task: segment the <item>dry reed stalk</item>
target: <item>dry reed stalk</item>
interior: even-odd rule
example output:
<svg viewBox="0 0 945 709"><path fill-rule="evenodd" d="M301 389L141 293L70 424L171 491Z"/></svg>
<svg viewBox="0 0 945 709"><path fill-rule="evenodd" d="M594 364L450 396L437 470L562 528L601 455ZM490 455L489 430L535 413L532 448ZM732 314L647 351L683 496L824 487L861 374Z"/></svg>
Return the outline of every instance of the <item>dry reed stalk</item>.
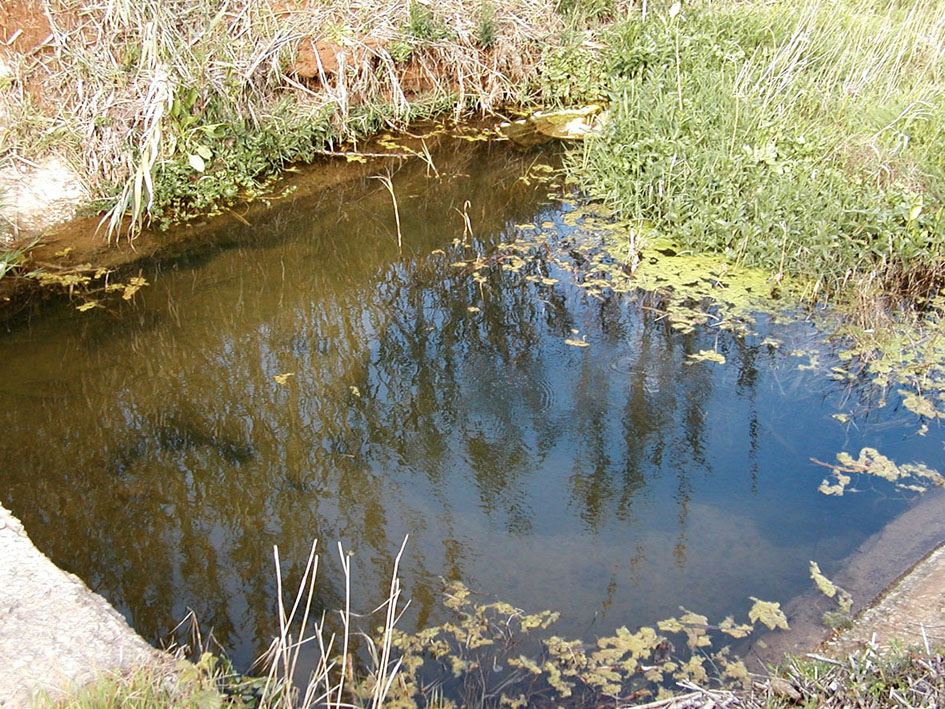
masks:
<svg viewBox="0 0 945 709"><path fill-rule="evenodd" d="M382 183L390 195L392 201L394 213L397 232L398 251L402 250L402 233L398 205L391 178L389 174L381 176L372 176L372 179L377 179Z"/></svg>
<svg viewBox="0 0 945 709"><path fill-rule="evenodd" d="M394 628L400 616L398 610L401 594L399 575L400 562L407 542L406 537L394 561L388 598L371 614L386 610L379 654L371 637L364 636L375 666L367 675L355 674L356 659L351 646L352 630L351 589L352 574L350 557L339 542L338 548L345 584L345 607L339 613L343 629L339 644L336 648L336 635L326 630L324 616L308 630L318 568L317 541L313 543L291 609L287 611L284 601L284 593L278 546L273 548L277 584L279 633L258 663L267 668L264 695L266 709L296 709L314 706L343 707L353 706L345 697L359 695L350 684L367 676L372 682L368 698L372 707L381 708L400 667L399 661L390 661ZM318 646L318 659L300 697L295 685L301 650L304 645Z"/></svg>

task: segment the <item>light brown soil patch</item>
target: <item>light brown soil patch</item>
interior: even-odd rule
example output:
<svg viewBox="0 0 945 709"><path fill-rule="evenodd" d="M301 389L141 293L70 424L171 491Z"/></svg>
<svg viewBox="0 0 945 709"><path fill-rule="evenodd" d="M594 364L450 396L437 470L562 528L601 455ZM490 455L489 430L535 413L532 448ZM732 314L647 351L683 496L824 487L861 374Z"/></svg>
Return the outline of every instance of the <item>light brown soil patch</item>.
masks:
<svg viewBox="0 0 945 709"><path fill-rule="evenodd" d="M50 26L42 8L42 0L5 0L0 6L0 40L7 49L22 54L27 54L43 44L51 34Z"/></svg>

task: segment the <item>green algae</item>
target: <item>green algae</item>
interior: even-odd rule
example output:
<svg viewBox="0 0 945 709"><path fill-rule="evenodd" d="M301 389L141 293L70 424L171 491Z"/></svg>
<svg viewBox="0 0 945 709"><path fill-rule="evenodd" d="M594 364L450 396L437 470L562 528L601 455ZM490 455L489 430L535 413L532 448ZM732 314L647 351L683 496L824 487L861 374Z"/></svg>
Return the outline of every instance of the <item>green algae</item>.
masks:
<svg viewBox="0 0 945 709"><path fill-rule="evenodd" d="M637 629L618 628L612 636L599 637L593 644L546 634L530 638L531 632L547 631L559 616L549 611L531 614L504 602L480 603L462 582L446 583L444 605L454 613L447 622L412 633L394 629L391 642L398 654L400 671L388 697L390 706L416 706L419 698L428 698L432 686L423 679L435 670L464 686L464 698L472 699L484 696L503 697L500 706L524 706L539 695L553 703L580 698L590 705L609 697L664 697L671 681L708 682L710 670L720 684L730 687L750 685L745 663L730 654L728 638L745 639L761 626L771 630L790 627L779 603L753 598L747 623L737 623L731 615L712 625L708 617L680 607L680 614ZM506 696L504 691L516 691L514 696Z"/></svg>
<svg viewBox="0 0 945 709"><path fill-rule="evenodd" d="M878 386L887 389L896 386L904 407L917 416L922 425L933 419L945 418L945 320L941 317L945 310L945 295L940 294L925 304L924 312L913 315L901 322L888 317L868 328L843 320L834 327L834 333L848 342L850 346L838 354L841 359L856 366Z"/></svg>
<svg viewBox="0 0 945 709"><path fill-rule="evenodd" d="M688 252L668 238L660 237L645 241L637 254L638 264L632 273L636 288L644 291L671 290L677 300L710 301L720 306L730 315L748 317L754 314L782 312L798 305L799 288L788 280L778 279L764 270L731 263L721 256ZM632 245L640 240L629 226L621 232L615 232L606 248L625 264L634 261Z"/></svg>
<svg viewBox="0 0 945 709"><path fill-rule="evenodd" d="M836 465L811 459L815 462L830 469L830 475L822 481L818 489L825 495L842 496L845 492L854 490L848 487L853 480L853 475L866 475L880 478L892 483L898 490L917 492L924 492L928 486L945 486L945 477L921 463L908 463L899 465L872 447L863 447L857 458L845 452L838 452Z"/></svg>
<svg viewBox="0 0 945 709"><path fill-rule="evenodd" d="M920 435L928 431L927 420L945 418L945 324L938 314L945 311L945 295L930 303L926 315L904 323L885 318L882 327L865 328L855 324L857 312L839 305L819 312L811 310L804 282L779 277L763 269L736 264L719 255L691 253L665 237L651 237L645 229L614 218L612 211L597 204L574 205L566 198L565 211L557 223L546 219L539 228L532 224L517 225L518 239L499 244L494 255L465 263L479 280L484 269L497 263L504 271L527 272L525 279L553 286L559 279L529 271L528 263L544 260L571 274L571 282L591 297L601 299L608 294L650 294L671 327L684 335L705 327L729 330L741 336L757 334L753 328L759 315L779 324L806 317L813 319L821 335L788 353L799 360L796 369L823 371L829 379L852 384L865 378L880 392L879 406L886 407L892 385L905 409L918 416ZM838 455L838 465L826 464L833 472L818 488L823 494L839 496L846 492L855 474L864 473L890 481L898 490L917 492L945 482L940 474L917 462L899 466L872 449L864 449L856 461L843 452ZM708 363L725 364L725 356L711 348L688 355L687 364ZM857 412L838 412L832 416L840 425L850 425ZM773 350L781 347L783 342L769 336L761 342ZM566 339L566 344L582 347L588 344L578 337Z"/></svg>
<svg viewBox="0 0 945 709"><path fill-rule="evenodd" d="M660 304L673 328L688 334L698 327L715 326L748 335L757 316L765 315L782 322L810 316L823 334L819 343L841 343L845 346L837 354L839 367L825 364L815 342L808 349L794 349L790 355L808 361L797 364L799 370L829 369L828 377L840 381L852 381L865 376L882 392L897 384L903 406L918 417L922 427L930 419L945 418L945 317L945 293L923 303L924 313L903 317L884 312L882 318L870 328L855 324L863 317L853 304L835 303L829 309L818 312L810 308L808 284L796 279L782 278L763 269L734 264L721 255L688 252L666 237L648 237L645 229L612 219L612 211L591 204L569 211L561 221L581 232L584 241L575 248L588 256L577 283L596 296L608 287L617 292L659 293L662 297ZM762 343L775 348L782 344L769 336ZM842 412L835 417L840 423L848 423L849 415ZM720 361L712 357L703 357L699 354L690 359ZM885 406L888 398L884 395L880 404Z"/></svg>
<svg viewBox="0 0 945 709"><path fill-rule="evenodd" d="M573 206L573 199L565 198L558 201L566 208L558 223L547 219L538 226L530 223L514 225L519 235L516 240L499 244L492 256L461 265L478 269L499 262L504 270L519 271L528 260L545 259L573 274L572 283L592 297L601 298L606 293L647 293L659 296L660 305L673 328L688 334L697 327L709 325L747 335L758 314L788 317L802 307L802 285L789 279L776 277L763 270L731 263L721 256L687 252L666 237L651 237L645 230L614 218L612 211L600 203ZM549 283L555 280L530 275L527 279ZM766 343L776 348L780 343L771 340Z"/></svg>

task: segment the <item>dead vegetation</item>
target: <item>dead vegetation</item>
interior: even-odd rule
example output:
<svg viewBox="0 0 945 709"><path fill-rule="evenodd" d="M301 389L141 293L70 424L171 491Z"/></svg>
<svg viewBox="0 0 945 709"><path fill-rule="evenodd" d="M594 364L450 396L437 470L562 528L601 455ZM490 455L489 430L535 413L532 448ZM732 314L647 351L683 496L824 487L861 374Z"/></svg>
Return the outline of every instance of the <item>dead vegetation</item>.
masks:
<svg viewBox="0 0 945 709"><path fill-rule="evenodd" d="M793 707L880 709L900 708L907 709L929 709L942 706L945 701L945 655L929 648L893 651L883 654L872 644L841 661L813 654L794 659L770 678L756 682L748 691L706 690L691 685L688 693L665 700L642 705L637 709L707 709L711 707L730 709L785 709Z"/></svg>
<svg viewBox="0 0 945 709"><path fill-rule="evenodd" d="M52 152L63 156L101 208L111 210L110 228L114 233L128 214L134 226L192 206L205 210L220 201L247 195L289 161L311 159L313 146L364 134L386 123L396 125L421 114L451 110L456 117L468 110L490 112L509 102L524 103L535 90L536 66L544 52L558 40L564 21L553 0L490 0L323 2L311 0L13 0L3 6L0 40L0 165L35 165Z"/></svg>

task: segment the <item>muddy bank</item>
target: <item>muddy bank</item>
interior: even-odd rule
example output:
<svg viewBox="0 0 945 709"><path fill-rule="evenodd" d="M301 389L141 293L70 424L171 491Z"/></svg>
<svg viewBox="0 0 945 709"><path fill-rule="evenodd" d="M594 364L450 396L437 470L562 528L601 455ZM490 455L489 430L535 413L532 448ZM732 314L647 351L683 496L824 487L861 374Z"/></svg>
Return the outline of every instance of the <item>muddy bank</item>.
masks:
<svg viewBox="0 0 945 709"><path fill-rule="evenodd" d="M251 1L236 9L200 0L184 0L125 7L59 0L10 0L0 5L0 190L8 182L10 197L0 214L15 235L25 236L45 227L35 217L52 219L91 199L110 212L114 228L127 216L138 226L174 222L238 203L242 195L258 193L290 163L312 162L326 147L433 116L489 115L507 105L540 98L556 82L543 79L542 59L567 39L564 10L551 0L512 0L484 5L478 0L456 0L450 3L380 2L356 4ZM19 190L18 182L35 177L36 187Z"/></svg>
<svg viewBox="0 0 945 709"><path fill-rule="evenodd" d="M69 689L87 684L106 672L124 672L134 667L164 662L166 658L138 636L104 598L94 593L77 577L58 568L32 544L20 521L0 506L0 669L0 707L25 707L36 694L59 696Z"/></svg>
<svg viewBox="0 0 945 709"><path fill-rule="evenodd" d="M193 220L167 231L145 230L133 238L123 237L109 240L100 215L78 217L58 224L42 236L36 247L29 251L27 263L20 269L21 275L35 270L56 274L90 273L100 270L133 270L136 263L156 258L169 258L198 249L212 241L218 241L228 228L253 224L276 205L288 200L299 210L314 208L327 188L381 174L395 173L408 163L425 159L426 151L469 151L470 141L499 140L500 136L494 131L497 120L482 120L455 125L420 123L395 135L383 133L356 146L346 146L310 165L290 166L281 180L252 202L235 205L218 215ZM8 276L0 279L0 323L30 306L42 289L35 278ZM39 216L42 210L33 206L22 214ZM57 212L60 220L68 216L66 210ZM29 239L20 239L14 245L28 244ZM46 289L52 294L63 289Z"/></svg>
<svg viewBox="0 0 945 709"><path fill-rule="evenodd" d="M874 633L879 644L886 647L895 640L906 644L923 642L922 631L924 627L930 643L945 643L945 532L945 490L935 489L918 498L912 507L866 541L844 561L832 580L852 596L853 627L837 632L824 625L823 613L837 609L835 602L827 598L812 585L811 590L786 604L784 609L791 627L789 631L769 634L753 644L749 654L754 670L780 662L785 654L800 655L813 651L842 656L871 640Z"/></svg>

